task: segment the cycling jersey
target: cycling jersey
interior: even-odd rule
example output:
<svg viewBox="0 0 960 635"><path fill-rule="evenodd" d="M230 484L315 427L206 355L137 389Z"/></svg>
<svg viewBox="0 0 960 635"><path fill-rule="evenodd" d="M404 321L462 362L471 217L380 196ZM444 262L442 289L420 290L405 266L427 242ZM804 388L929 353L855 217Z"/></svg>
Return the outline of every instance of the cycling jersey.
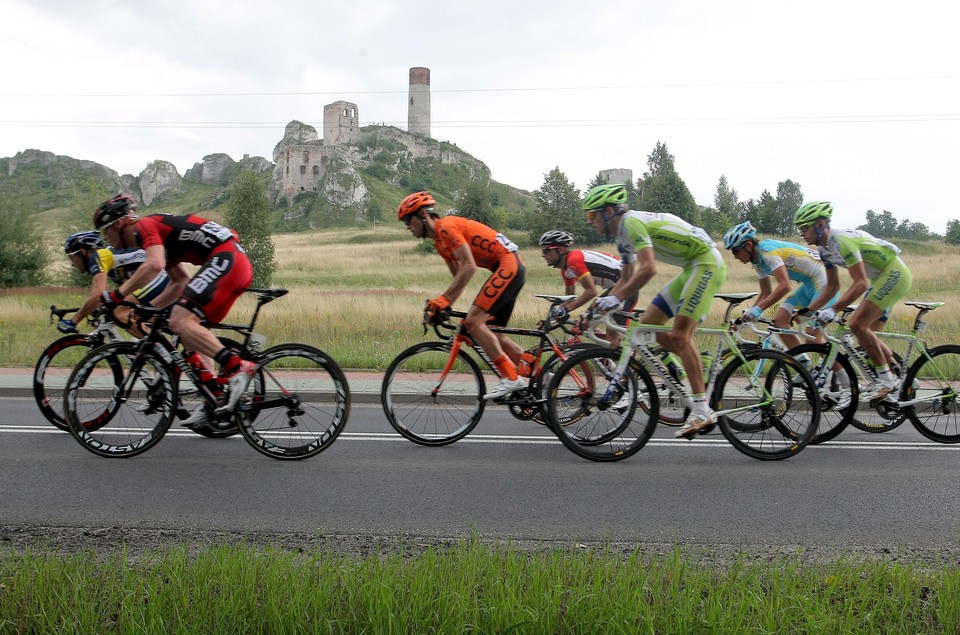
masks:
<svg viewBox="0 0 960 635"><path fill-rule="evenodd" d="M637 251L652 247L655 259L683 268L681 272L666 284L654 298L653 303L669 317L682 315L701 322L711 306L714 295L718 292L726 278L726 263L711 238L703 229L693 226L675 215L640 211L628 211L622 216L615 243L625 263L637 263Z"/></svg>
<svg viewBox="0 0 960 635"><path fill-rule="evenodd" d="M573 286L585 277L590 276L598 287L609 290L618 281L622 267L622 261L611 255L599 252L586 250L571 250L566 253L565 265L560 271L566 286Z"/></svg>
<svg viewBox="0 0 960 635"><path fill-rule="evenodd" d="M890 242L876 238L863 230L844 230L831 228L827 245L820 248L820 256L827 268L843 267L847 268L862 261L871 285L863 298L872 302L882 309L884 318L889 317L892 307L909 292L912 285L912 274L899 257L900 249Z"/></svg>
<svg viewBox="0 0 960 635"><path fill-rule="evenodd" d="M876 238L863 230L844 230L831 228L829 239L826 246L820 247L819 251L820 257L826 268L842 267L846 268L859 262L863 262L866 270L868 279L874 280L877 275L897 259L901 250L890 242Z"/></svg>
<svg viewBox="0 0 960 635"><path fill-rule="evenodd" d="M139 248L125 249L100 248L88 254L87 259L87 272L91 275L105 273L118 287L131 277L134 271L142 265L145 259L145 251ZM162 271L158 276L143 287L134 291L133 295L142 303L148 303L161 293L167 285L169 279L166 271Z"/></svg>
<svg viewBox="0 0 960 635"><path fill-rule="evenodd" d="M482 223L457 216L446 216L437 220L434 226L435 246L439 255L448 263L456 262L452 253L463 244L468 246L478 267L490 270L493 274L484 284L474 301L474 305L493 316L491 323L498 326L506 326L515 306L517 296L525 281L525 269L517 245L504 235Z"/></svg>
<svg viewBox="0 0 960 635"><path fill-rule="evenodd" d="M236 232L217 223L194 215L175 216L166 214L156 214L140 218L135 225L136 234L143 249L162 244L166 251L166 260L168 269L179 263L202 265L187 284L177 304L186 308L202 319L215 323L223 319L235 301L252 281L253 271L246 253L238 241Z"/></svg>
<svg viewBox="0 0 960 635"><path fill-rule="evenodd" d="M215 249L226 242L238 240L236 232L217 223L194 215L185 215L177 216L166 214L156 214L144 217L138 220L135 226L140 246L144 248L162 244L166 250L166 257L168 265L184 262L199 265L205 263Z"/></svg>
<svg viewBox="0 0 960 635"><path fill-rule="evenodd" d="M784 267L790 280L801 283L795 292L781 302L781 307L789 312L807 307L810 303L821 291L826 283L826 273L818 252L790 242L770 239L765 239L758 242L758 262L752 263L759 279L768 278L777 269ZM825 306L830 306L838 296Z"/></svg>

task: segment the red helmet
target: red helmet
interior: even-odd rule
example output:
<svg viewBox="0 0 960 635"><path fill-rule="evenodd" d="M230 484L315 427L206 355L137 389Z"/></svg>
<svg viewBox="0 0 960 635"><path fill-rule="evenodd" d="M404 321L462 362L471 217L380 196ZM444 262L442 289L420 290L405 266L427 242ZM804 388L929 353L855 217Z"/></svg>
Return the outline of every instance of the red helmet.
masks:
<svg viewBox="0 0 960 635"><path fill-rule="evenodd" d="M409 195L401 202L398 208L398 220L402 220L406 217L417 212L422 208L435 206L436 202L428 191L421 191Z"/></svg>

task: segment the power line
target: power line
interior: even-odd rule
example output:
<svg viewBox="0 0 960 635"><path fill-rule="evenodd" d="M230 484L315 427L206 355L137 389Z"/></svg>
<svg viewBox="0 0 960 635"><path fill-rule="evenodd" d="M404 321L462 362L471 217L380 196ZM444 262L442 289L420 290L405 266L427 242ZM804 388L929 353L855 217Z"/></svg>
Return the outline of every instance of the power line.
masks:
<svg viewBox="0 0 960 635"><path fill-rule="evenodd" d="M511 87L431 89L431 93L493 93L516 92L597 91L619 91L649 89L694 88L826 84L852 83L948 80L960 79L960 75L937 75L933 76L909 76L792 80L707 82L687 82L597 86ZM147 98L228 97L283 97L365 95L386 95L407 94L408 88L401 90L357 90L311 91L245 92L229 92L121 93L0 93L0 98Z"/></svg>

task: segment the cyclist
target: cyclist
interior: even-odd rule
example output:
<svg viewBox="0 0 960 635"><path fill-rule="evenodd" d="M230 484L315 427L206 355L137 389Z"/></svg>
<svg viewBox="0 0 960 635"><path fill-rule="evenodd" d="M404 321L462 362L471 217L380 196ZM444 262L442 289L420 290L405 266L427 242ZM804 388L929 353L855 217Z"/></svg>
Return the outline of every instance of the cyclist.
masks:
<svg viewBox="0 0 960 635"><path fill-rule="evenodd" d="M62 318L58 324L58 330L63 333L72 333L77 331L77 325L100 304L101 296L107 289L107 279L112 280L117 286L128 279L144 260L144 253L142 249L116 250L105 248L101 236L97 231L90 230L74 233L67 237L64 244L64 252L70 259L71 265L79 271L92 276L89 295L81 307L69 318ZM133 293L136 302L143 304L154 303L166 287L169 279L165 271ZM128 316L131 310L127 307L118 307L114 312L114 316L118 323L139 337L144 336L138 326L132 323Z"/></svg>
<svg viewBox="0 0 960 635"><path fill-rule="evenodd" d="M864 297L848 320L849 327L874 364L879 378L866 388L864 397L873 407L899 388L899 381L890 370L889 361L893 359L893 353L873 332L882 328L896 303L908 293L912 285L912 274L899 256L900 249L891 243L874 237L865 231L835 229L831 227L832 207L830 202L814 201L802 205L794 215L794 224L807 244L818 246L820 257L826 268L827 284L821 293L807 306L821 324L829 324L844 309L859 298ZM829 307L829 302L839 290L839 267L846 268L852 280L850 287Z"/></svg>
<svg viewBox="0 0 960 635"><path fill-rule="evenodd" d="M578 282L584 290L574 299L556 306L553 310L553 316L559 320L566 318L569 313L582 306L586 305L601 295L601 288L605 296L619 279L623 263L619 258L602 252L572 249L575 239L571 233L561 230L551 230L544 233L538 241L544 258L548 265L559 269L568 296L576 293ZM638 294L634 294L625 300L624 310L632 310L636 303ZM618 345L621 338L619 333L612 332L606 335L614 348Z"/></svg>
<svg viewBox="0 0 960 635"><path fill-rule="evenodd" d="M441 218L435 208L436 202L428 191L420 191L405 197L398 207L398 220L403 221L414 236L433 240L438 254L443 258L453 276L453 280L445 292L427 302L426 312L428 317L450 307L460 296L479 268L487 269L492 272L469 308L464 323L477 344L492 361L501 381L485 396L485 400L501 398L526 386L526 382L517 375L516 365L522 352L521 347L504 335L493 333L487 325L506 326L513 312L519 292L525 281L525 267L516 244L500 233L482 223L461 217L449 215Z"/></svg>
<svg viewBox="0 0 960 635"><path fill-rule="evenodd" d="M217 412L231 412L245 390L253 373L254 364L241 358L222 344L202 321L214 323L221 321L252 279L252 267L234 231L209 220L191 214L183 215L154 214L139 218L135 201L131 197L121 194L102 203L94 214L94 225L113 247L119 249L142 248L145 253L144 262L131 277L115 290L103 293L103 303L109 307L114 306L130 293L166 270L170 277L169 290L178 298L171 310L169 324L171 331L178 335L186 348L213 359L220 367L218 382L229 385L227 401ZM206 421L206 412L201 406L183 425L203 425ZM199 270L191 277L183 263L199 265Z"/></svg>
<svg viewBox="0 0 960 635"><path fill-rule="evenodd" d="M622 305L622 300L645 286L657 274L656 259L682 268L680 273L662 287L643 313L641 323L660 325L674 318L671 332L658 333L657 340L660 345L680 358L690 384L692 401L691 413L685 425L676 432L677 437L690 438L707 432L714 427L715 417L707 402L701 357L693 338L695 329L709 310L714 294L719 291L726 277L726 266L721 254L705 231L671 214L627 210L628 192L623 184L604 184L594 188L587 193L582 205L588 221L598 233L614 238L623 263L621 276L608 295L595 301L594 306L601 311L616 309Z"/></svg>

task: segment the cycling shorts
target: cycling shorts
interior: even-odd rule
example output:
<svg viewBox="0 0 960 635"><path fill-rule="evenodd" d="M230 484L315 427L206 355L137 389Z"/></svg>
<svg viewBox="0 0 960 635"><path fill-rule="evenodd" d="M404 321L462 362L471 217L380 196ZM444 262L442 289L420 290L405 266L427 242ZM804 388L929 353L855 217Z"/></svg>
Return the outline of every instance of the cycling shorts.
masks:
<svg viewBox="0 0 960 635"><path fill-rule="evenodd" d="M516 253L508 253L499 260L498 266L484 284L474 301L474 305L492 316L490 324L497 326L506 326L514 310L518 295L525 282L525 267Z"/></svg>
<svg viewBox="0 0 960 635"><path fill-rule="evenodd" d="M795 290L796 291L781 303L780 308L786 310L791 313L796 310L808 307L814 298L818 297L821 290L817 289L811 282L804 282ZM840 295L839 290L822 308L831 307L836 301Z"/></svg>
<svg viewBox="0 0 960 635"><path fill-rule="evenodd" d="M667 283L654 298L652 303L669 317L684 316L691 318L698 323L702 322L709 310L715 294L719 292L727 275L726 265L720 252L715 248L698 256L684 267L681 272Z"/></svg>
<svg viewBox="0 0 960 635"><path fill-rule="evenodd" d="M912 287L912 273L898 256L871 281L871 285L863 299L872 302L882 310L884 318L888 318L895 304L905 297Z"/></svg>
<svg viewBox="0 0 960 635"><path fill-rule="evenodd" d="M187 284L182 295L177 304L186 308L202 319L212 323L217 323L223 320L236 300L252 282L253 270L245 251L240 244L233 240L229 240L213 249L208 259Z"/></svg>

